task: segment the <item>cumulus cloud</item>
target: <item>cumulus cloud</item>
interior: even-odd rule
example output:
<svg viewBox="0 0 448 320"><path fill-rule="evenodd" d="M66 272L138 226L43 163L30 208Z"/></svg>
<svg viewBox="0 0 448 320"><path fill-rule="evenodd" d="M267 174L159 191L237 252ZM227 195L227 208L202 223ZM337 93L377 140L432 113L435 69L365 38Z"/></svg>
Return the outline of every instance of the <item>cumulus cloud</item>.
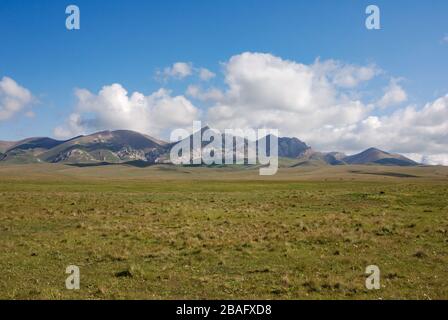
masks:
<svg viewBox="0 0 448 320"><path fill-rule="evenodd" d="M309 139L314 145L327 150L342 150L348 152L357 152L370 146L374 146L385 150L414 155L413 159L419 162L431 164L441 164L446 162L446 152L448 145L448 95L427 104L421 109L411 106L398 110L389 115L379 117L371 115L358 122L341 126L335 125L323 126L315 129Z"/></svg>
<svg viewBox="0 0 448 320"><path fill-rule="evenodd" d="M164 70L162 71L158 71L157 74L158 77L164 80L166 80L170 78L181 79L185 78L193 74L193 68L192 63L186 62L177 62L172 65L172 66L164 68Z"/></svg>
<svg viewBox="0 0 448 320"><path fill-rule="evenodd" d="M319 59L314 63L313 68L314 72L321 74L326 76L333 85L344 88L354 88L362 83L370 80L383 72L376 66L372 64L365 66L360 66L352 64L345 64L341 62L334 60L327 60L322 62Z"/></svg>
<svg viewBox="0 0 448 320"><path fill-rule="evenodd" d="M166 81L170 79L183 79L188 77L194 75L198 76L200 80L204 81L208 81L216 76L216 74L209 70L203 67L199 68L194 67L192 62L177 62L170 66L165 68L161 71L157 71L156 78L160 80Z"/></svg>
<svg viewBox="0 0 448 320"><path fill-rule="evenodd" d="M222 99L224 96L221 90L220 90L216 88L211 88L207 90L204 90L200 87L196 85L189 85L187 89L186 94L191 97L199 100L204 101L212 100L214 101Z"/></svg>
<svg viewBox="0 0 448 320"><path fill-rule="evenodd" d="M75 91L79 103L64 125L55 129L55 135L67 137L94 130L113 129L130 129L158 136L165 130L181 127L190 128L193 121L201 119L218 129L235 128L266 128L279 129L280 135L298 137L319 151L341 151L352 154L369 147L377 147L387 151L402 153L419 162L430 164L446 164L448 160L448 94L420 107L411 105L394 109L385 107L400 105L407 100L407 95L398 78L392 78L381 93L375 94L374 102L366 101L364 93L365 87L370 92L378 86L370 87L371 80L384 72L374 65L361 65L347 64L336 60L316 61L306 64L280 58L271 54L246 52L232 57L223 64L224 87L203 89L202 85L190 85L185 92L188 97L207 102L208 107L203 114L184 96L173 96L169 91L162 89L147 96L137 92L130 94L119 84L105 86L97 95L83 89ZM190 64L190 72L199 76L198 70Z"/></svg>
<svg viewBox="0 0 448 320"><path fill-rule="evenodd" d="M166 129L190 127L193 121L200 116L199 111L190 101L183 96L172 96L169 91L161 89L147 96L138 92L130 94L119 83L103 87L96 95L85 89L79 89L74 92L78 101L74 112L69 116L64 125L55 128L54 133L57 138L66 138L96 130L121 129L133 130L153 135L159 135Z"/></svg>
<svg viewBox="0 0 448 320"><path fill-rule="evenodd" d="M378 105L382 108L397 105L407 100L407 94L405 90L399 85L399 80L394 78L392 78L387 88L385 88L385 92L381 99L378 101Z"/></svg>
<svg viewBox="0 0 448 320"><path fill-rule="evenodd" d="M215 77L216 75L216 74L205 68L200 68L198 72L199 74L200 79L204 81L207 81Z"/></svg>
<svg viewBox="0 0 448 320"><path fill-rule="evenodd" d="M448 166L448 154L444 153L446 154L425 155L423 156L422 157L421 163L429 165L441 165Z"/></svg>
<svg viewBox="0 0 448 320"><path fill-rule="evenodd" d="M32 104L34 100L33 96L29 90L21 86L15 81L8 77L3 77L0 81L0 121L8 120L21 111Z"/></svg>
<svg viewBox="0 0 448 320"><path fill-rule="evenodd" d="M448 146L448 96L442 97L421 108L414 106L399 109L392 113L380 116L375 114L375 105L364 101L361 93L352 91L363 82L367 82L382 71L376 67L349 65L334 61L317 61L310 65L282 59L271 54L251 53L244 53L233 57L223 65L226 88L221 97L216 97L214 105L207 110L207 121L218 128L236 128L261 127L278 128L282 136L296 136L310 144L317 150L330 151L358 152L365 148L373 146L394 152L409 153L419 153L423 162L436 161L440 162ZM407 94L396 79L392 79L377 104L384 107L404 102L407 98ZM200 91L191 92L199 96Z"/></svg>
<svg viewBox="0 0 448 320"><path fill-rule="evenodd" d="M251 53L245 53L232 57L225 65L225 81L227 85L227 89L223 98L218 100L215 105L208 110L208 121L220 127L263 127L280 128L283 135L294 135L306 140L311 138L316 128L335 125L340 126L353 124L363 119L372 108L359 100L351 99L348 95L337 89L335 82L340 83L336 66L342 69L348 68L354 70L354 66L348 66L333 62L326 64L318 61L312 65L305 65L292 61L284 60L271 54Z"/></svg>
<svg viewBox="0 0 448 320"><path fill-rule="evenodd" d="M416 153L404 153L403 155L419 163L425 164L428 165L441 165L448 166L448 153L440 154L425 155Z"/></svg>

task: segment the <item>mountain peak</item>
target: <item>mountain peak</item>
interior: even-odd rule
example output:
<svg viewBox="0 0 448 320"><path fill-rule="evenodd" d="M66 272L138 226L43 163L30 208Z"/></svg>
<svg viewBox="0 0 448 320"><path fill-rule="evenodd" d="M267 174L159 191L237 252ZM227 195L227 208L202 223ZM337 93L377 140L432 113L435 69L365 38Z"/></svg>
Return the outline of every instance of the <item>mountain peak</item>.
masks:
<svg viewBox="0 0 448 320"><path fill-rule="evenodd" d="M376 153L389 154L389 153L379 149L375 147L371 147L361 152L362 153Z"/></svg>
<svg viewBox="0 0 448 320"><path fill-rule="evenodd" d="M374 151L379 152L383 152L383 151L375 147L371 147L363 151L366 152L372 152Z"/></svg>
<svg viewBox="0 0 448 320"><path fill-rule="evenodd" d="M360 153L343 158L342 161L348 164L366 164L373 163L387 165L398 165L403 166L412 165L416 165L417 163L410 159L398 154L393 154L386 152L374 147L372 147L365 150Z"/></svg>
<svg viewBox="0 0 448 320"><path fill-rule="evenodd" d="M118 130L106 130L86 135L78 136L66 141L61 141L44 137L30 138L15 142L0 141L0 150L1 156L0 161L4 161L16 163L51 162L79 163L86 162L104 162L119 163L138 160L150 163L169 162L169 149L174 144L165 142L135 131L123 129ZM329 165L356 164L398 165L400 166L417 165L417 163L401 155L389 153L374 147L369 148L357 154L349 156L338 152L323 153L315 151L304 142L295 137L278 137L278 155L282 158L296 159L300 161L316 161ZM203 134L207 130L213 130L207 124L199 130L190 135L190 139L199 134ZM270 134L260 139L266 139L274 136ZM203 146L209 144L203 141ZM223 137L227 139L224 132ZM247 140L243 136L241 139Z"/></svg>

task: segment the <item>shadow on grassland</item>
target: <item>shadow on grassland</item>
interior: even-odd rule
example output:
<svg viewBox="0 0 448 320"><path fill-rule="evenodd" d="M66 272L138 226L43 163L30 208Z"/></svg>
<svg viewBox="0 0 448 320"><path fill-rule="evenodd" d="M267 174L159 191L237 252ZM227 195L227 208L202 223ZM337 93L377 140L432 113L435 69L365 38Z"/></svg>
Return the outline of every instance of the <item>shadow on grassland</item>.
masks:
<svg viewBox="0 0 448 320"><path fill-rule="evenodd" d="M67 164L68 166L79 167L81 168L86 167L98 167L102 166L127 165L135 167L143 168L151 166L155 165L154 164L143 161L135 160L136 161L131 161L120 163L99 162L97 163L71 163Z"/></svg>
<svg viewBox="0 0 448 320"><path fill-rule="evenodd" d="M409 174L392 172L365 172L357 170L351 170L350 173L361 174L373 175L386 176L396 177L409 178L419 178L419 176Z"/></svg>

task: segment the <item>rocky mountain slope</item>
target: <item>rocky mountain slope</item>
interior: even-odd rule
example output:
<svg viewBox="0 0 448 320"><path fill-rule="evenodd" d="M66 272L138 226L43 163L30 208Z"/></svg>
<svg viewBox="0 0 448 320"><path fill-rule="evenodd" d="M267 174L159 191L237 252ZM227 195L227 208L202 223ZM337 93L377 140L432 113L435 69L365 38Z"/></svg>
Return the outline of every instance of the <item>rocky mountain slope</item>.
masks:
<svg viewBox="0 0 448 320"><path fill-rule="evenodd" d="M84 136L80 136L64 141L44 137L30 138L15 142L0 141L0 163L34 163L41 162L79 164L126 163L137 162L149 165L157 163L169 163L169 153L173 144L162 141L141 133L127 130L118 130L116 131L104 131ZM296 138L280 137L278 141L278 154L281 159L290 159L286 162L295 166L308 165L329 165L362 164L393 165L403 166L418 165L417 163L399 154L393 154L374 148L370 148L358 154L348 156L339 152L324 153L315 151L304 142ZM249 144L247 140L240 137L224 136L223 140L234 139L239 143ZM203 141L201 146L206 148L209 143ZM198 150L191 150L192 154L201 154ZM192 143L193 135L198 135L199 131L188 138ZM208 128L203 128L200 132L204 132ZM246 153L238 156L247 157Z"/></svg>
<svg viewBox="0 0 448 320"><path fill-rule="evenodd" d="M417 163L410 159L398 154L393 154L374 148L370 148L360 153L346 157L341 160L348 164L363 164L370 163L374 164L391 165L408 166L413 165L417 165Z"/></svg>

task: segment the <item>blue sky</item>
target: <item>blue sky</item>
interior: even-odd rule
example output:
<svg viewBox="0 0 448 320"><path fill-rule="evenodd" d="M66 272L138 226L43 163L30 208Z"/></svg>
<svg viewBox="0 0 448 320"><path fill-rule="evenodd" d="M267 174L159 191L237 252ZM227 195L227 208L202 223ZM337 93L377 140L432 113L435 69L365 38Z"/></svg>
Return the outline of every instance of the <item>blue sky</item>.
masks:
<svg viewBox="0 0 448 320"><path fill-rule="evenodd" d="M375 64L383 73L366 90L365 94L380 95L381 89L390 77L397 77L408 95L407 104L422 105L448 93L448 44L442 40L448 35L448 2L444 0L425 1L409 0L379 1L285 1L247 0L205 1L101 1L97 0L53 1L49 0L31 1L1 0L0 5L0 79L5 76L12 78L21 86L28 89L39 101L32 108L35 116L31 118L18 115L0 123L0 140L13 140L30 136L54 136L54 130L73 110L76 100L74 93L75 88L84 88L96 94L105 85L119 83L130 92L138 91L148 95L162 87L172 90L174 94L183 94L190 83L175 80L163 84L155 78L156 72L178 61L191 62L194 66L207 68L218 75L212 82L218 89L223 87L222 65L233 56L246 52L270 53L274 56L304 64L312 64L318 56L322 60L332 59L347 63L361 65ZM65 6L75 4L81 9L81 30L69 31L65 28ZM381 10L381 30L367 30L364 26L366 15L364 11L368 4L377 4ZM208 104L193 101L200 110ZM379 115L392 111L378 110Z"/></svg>

